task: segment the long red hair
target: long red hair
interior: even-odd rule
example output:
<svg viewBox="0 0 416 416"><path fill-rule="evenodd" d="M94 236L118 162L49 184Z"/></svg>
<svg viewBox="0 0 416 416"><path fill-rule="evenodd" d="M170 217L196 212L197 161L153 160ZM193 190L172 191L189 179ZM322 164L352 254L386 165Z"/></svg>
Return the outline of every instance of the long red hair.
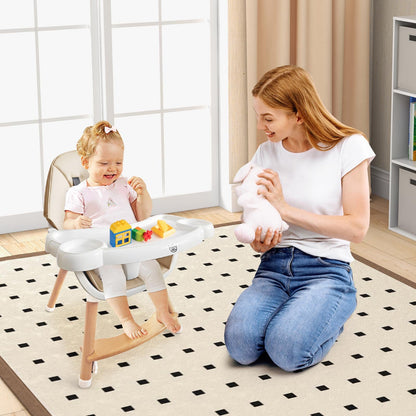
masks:
<svg viewBox="0 0 416 416"><path fill-rule="evenodd" d="M344 138L353 134L364 134L358 130L344 124L337 119L327 110L322 101L309 74L305 70L300 67L292 65L288 65L275 68L265 73L252 90L252 95L261 99L270 107L286 110L297 114L303 119L307 137L311 145L319 150L328 150L335 146L337 142Z"/></svg>

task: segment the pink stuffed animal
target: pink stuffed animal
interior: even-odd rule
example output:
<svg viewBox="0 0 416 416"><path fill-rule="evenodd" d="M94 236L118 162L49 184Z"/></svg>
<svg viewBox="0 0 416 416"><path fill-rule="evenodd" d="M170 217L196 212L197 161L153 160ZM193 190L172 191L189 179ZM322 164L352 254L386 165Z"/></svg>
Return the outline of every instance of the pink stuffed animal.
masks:
<svg viewBox="0 0 416 416"><path fill-rule="evenodd" d="M283 232L288 229L288 224L282 220L280 214L263 195L259 195L257 191L259 187L256 183L259 179L257 175L264 170L250 162L239 169L234 179L234 183L242 182L242 184L235 189L238 197L237 203L243 208L243 212L242 223L237 226L234 231L237 238L240 242L247 243L251 243L255 237L255 231L259 226L262 228L261 241L263 241L266 233L269 228Z"/></svg>

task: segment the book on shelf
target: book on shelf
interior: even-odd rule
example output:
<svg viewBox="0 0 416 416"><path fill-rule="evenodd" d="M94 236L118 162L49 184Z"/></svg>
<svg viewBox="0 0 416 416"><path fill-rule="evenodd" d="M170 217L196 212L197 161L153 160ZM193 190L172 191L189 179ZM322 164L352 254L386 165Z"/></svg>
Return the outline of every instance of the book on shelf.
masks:
<svg viewBox="0 0 416 416"><path fill-rule="evenodd" d="M408 141L409 155L409 160L416 161L416 97L410 97L410 101L409 122L409 136Z"/></svg>

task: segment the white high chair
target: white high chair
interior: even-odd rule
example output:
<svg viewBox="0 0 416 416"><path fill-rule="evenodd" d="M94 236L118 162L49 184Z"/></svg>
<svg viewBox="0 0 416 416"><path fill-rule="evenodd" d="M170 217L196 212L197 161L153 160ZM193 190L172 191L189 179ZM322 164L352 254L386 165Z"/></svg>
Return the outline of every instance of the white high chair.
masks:
<svg viewBox="0 0 416 416"><path fill-rule="evenodd" d="M116 337L95 340L98 302L105 299L101 280L94 270L104 264L122 264L127 276L127 297L145 289L144 283L137 275L138 262L156 258L160 265L165 279L175 266L178 252L191 248L213 234L213 225L207 221L188 219L170 215L152 217L142 222L132 225L147 229L156 224L158 218L166 219L176 230L175 234L165 239L153 238L147 242L134 242L127 246L115 248L107 246L109 230L102 228L79 230L62 230L66 192L72 186L76 185L88 177L88 173L81 164L80 158L76 151L71 151L62 154L55 158L50 167L45 191L44 216L53 228L48 230L45 250L55 256L60 267L46 310L53 311L68 270L73 271L87 294L84 335L79 382L81 389L90 387L93 373L97 370L97 361L131 349L147 341L164 330L165 326L158 322L154 314L142 326L147 330L147 334L134 340L129 339L124 333Z"/></svg>

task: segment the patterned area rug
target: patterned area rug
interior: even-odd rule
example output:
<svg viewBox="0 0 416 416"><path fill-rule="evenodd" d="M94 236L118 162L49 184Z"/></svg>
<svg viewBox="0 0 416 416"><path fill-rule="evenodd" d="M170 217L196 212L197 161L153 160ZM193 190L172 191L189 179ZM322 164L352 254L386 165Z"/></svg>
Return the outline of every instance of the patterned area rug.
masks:
<svg viewBox="0 0 416 416"><path fill-rule="evenodd" d="M48 255L37 256L0 262L0 343L2 377L16 393L33 416L42 415L112 416L129 414L152 415L274 415L295 416L386 415L411 416L416 414L416 294L414 289L358 261L353 263L354 277L358 291L358 306L334 347L321 363L310 369L296 373L285 373L265 358L250 366L239 366L229 356L223 341L224 324L238 295L250 284L259 262L259 256L248 246L241 244L233 237L233 226L216 228L215 236L189 252L180 254L176 269L167 279L170 295L180 315L184 333L174 336L166 332L134 349L117 356L101 360L90 389L81 389L77 386L84 319L84 293L73 274L68 275L55 312L49 314L44 310L57 270L54 258ZM118 323L106 302L100 302L96 335L103 337L121 334ZM138 322L143 322L154 312L146 292L130 297L130 305Z"/></svg>

